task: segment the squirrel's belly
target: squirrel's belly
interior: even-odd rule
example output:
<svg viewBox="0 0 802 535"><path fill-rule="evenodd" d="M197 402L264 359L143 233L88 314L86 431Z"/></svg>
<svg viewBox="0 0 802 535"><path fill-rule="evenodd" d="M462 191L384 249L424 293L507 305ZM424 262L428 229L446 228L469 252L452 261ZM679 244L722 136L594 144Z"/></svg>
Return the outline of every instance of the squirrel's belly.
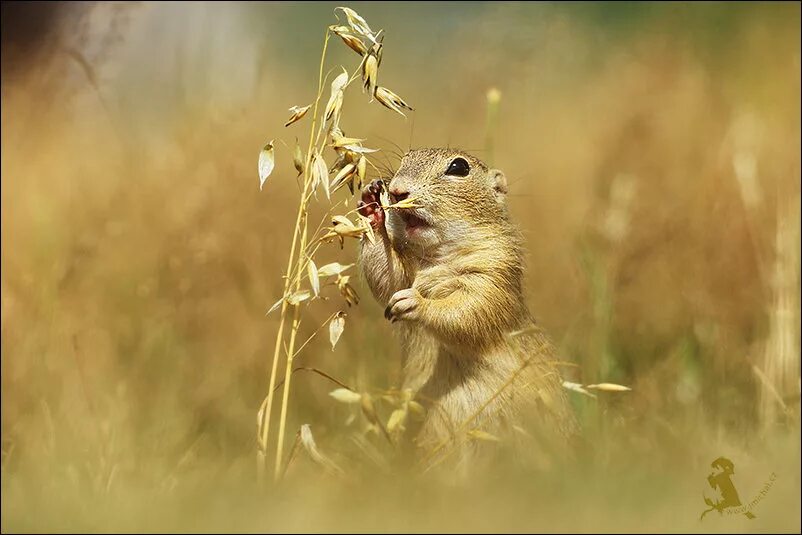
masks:
<svg viewBox="0 0 802 535"><path fill-rule="evenodd" d="M416 389L419 399L428 409L426 418L419 434L420 445L445 440L465 425L467 429L480 428L491 433L500 422L515 413L515 397L522 401L522 392L516 393L519 381L511 381L519 366L514 355L501 353L482 355L455 355L444 347L440 346L425 356L410 356L409 362L429 362L425 382L418 378L414 381L407 377L407 384L417 383L422 386ZM423 370L426 366L418 366L417 370Z"/></svg>

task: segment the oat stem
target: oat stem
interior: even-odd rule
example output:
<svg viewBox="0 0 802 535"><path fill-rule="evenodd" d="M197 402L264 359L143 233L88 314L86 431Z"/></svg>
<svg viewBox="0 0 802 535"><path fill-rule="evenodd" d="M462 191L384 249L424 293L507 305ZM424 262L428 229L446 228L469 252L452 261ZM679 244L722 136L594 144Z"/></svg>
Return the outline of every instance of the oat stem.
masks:
<svg viewBox="0 0 802 535"><path fill-rule="evenodd" d="M296 259L294 254L295 248L291 252L291 261L287 271L287 286L294 282L294 291L298 291L301 277L291 278L291 268L293 258L297 263L297 273L301 273L306 259L302 252L306 249L307 233L307 209L310 198L312 149L316 140L315 133L318 118L318 112L323 86L323 72L328 42L330 36L328 27L325 32L325 36L319 69L318 90L314 105L309 141L304 171L304 189L301 198L295 232L294 245L299 234L300 236L299 254ZM281 473L281 464L287 412L292 373L292 364L294 357L294 347L300 321L300 305L295 305L293 312L293 317L285 369L285 376L274 469L274 480L279 480ZM272 401L272 390L275 384L275 374L272 374L269 395ZM286 310L286 303L282 308L282 327ZM276 366L276 359L274 359L274 370ZM269 411L267 417L269 423ZM268 403L268 412L270 407Z"/></svg>

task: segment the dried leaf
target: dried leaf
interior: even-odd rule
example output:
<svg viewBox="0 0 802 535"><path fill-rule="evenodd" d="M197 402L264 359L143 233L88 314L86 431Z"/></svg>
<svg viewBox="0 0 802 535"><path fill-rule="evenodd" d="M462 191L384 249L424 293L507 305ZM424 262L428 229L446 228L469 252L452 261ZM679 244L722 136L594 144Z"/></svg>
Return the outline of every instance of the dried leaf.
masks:
<svg viewBox="0 0 802 535"><path fill-rule="evenodd" d="M398 430L400 431L404 429L404 425L407 415L407 411L404 409L395 409L392 413L387 423L387 430L392 433Z"/></svg>
<svg viewBox="0 0 802 535"><path fill-rule="evenodd" d="M486 441L501 442L499 438L487 432L478 429L474 429L467 432L467 435L475 439Z"/></svg>
<svg viewBox="0 0 802 535"><path fill-rule="evenodd" d="M595 384L589 385L585 388L596 390L614 392L623 392L633 390L629 387L625 386L611 383L601 383L599 384Z"/></svg>
<svg viewBox="0 0 802 535"><path fill-rule="evenodd" d="M292 124L300 120L308 111L311 107L311 104L303 107L295 106L288 109L292 114L290 118L284 126L287 127Z"/></svg>
<svg viewBox="0 0 802 535"><path fill-rule="evenodd" d="M346 312L340 311L331 321L329 327L329 334L331 346L333 351L338 341L341 336L344 329Z"/></svg>
<svg viewBox="0 0 802 535"><path fill-rule="evenodd" d="M307 290L301 290L294 293L287 298L287 302L291 305L297 305L304 301L308 300L311 296L311 293Z"/></svg>
<svg viewBox="0 0 802 535"><path fill-rule="evenodd" d="M273 139L262 148L259 156L258 167L260 182L260 191L261 191L265 182L272 172L275 164L274 155Z"/></svg>
<svg viewBox="0 0 802 535"><path fill-rule="evenodd" d="M339 402L346 403L359 403L362 399L362 395L356 392L343 388L339 388L330 392L329 395Z"/></svg>
<svg viewBox="0 0 802 535"><path fill-rule="evenodd" d="M319 277L325 277L333 275L338 275L353 266L354 264L343 265L336 262L325 265L318 269L318 273Z"/></svg>
<svg viewBox="0 0 802 535"><path fill-rule="evenodd" d="M319 296L320 289L318 271L316 266L313 260L309 258L307 266L308 274L311 286L315 296Z"/></svg>

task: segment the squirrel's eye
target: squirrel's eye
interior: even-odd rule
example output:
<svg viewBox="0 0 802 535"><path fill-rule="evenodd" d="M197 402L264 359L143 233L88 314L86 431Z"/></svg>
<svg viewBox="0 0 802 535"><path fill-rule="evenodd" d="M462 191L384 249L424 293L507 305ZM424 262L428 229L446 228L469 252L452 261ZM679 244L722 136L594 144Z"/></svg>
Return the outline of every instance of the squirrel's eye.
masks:
<svg viewBox="0 0 802 535"><path fill-rule="evenodd" d="M462 177L467 176L470 170L469 164L464 158L458 157L451 162L445 174L447 175L458 176Z"/></svg>

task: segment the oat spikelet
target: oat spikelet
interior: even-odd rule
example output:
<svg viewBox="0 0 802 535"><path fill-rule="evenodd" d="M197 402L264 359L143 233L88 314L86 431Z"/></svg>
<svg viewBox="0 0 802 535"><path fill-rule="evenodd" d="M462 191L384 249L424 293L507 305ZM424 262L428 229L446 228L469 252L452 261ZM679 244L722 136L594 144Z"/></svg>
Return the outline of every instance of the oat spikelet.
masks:
<svg viewBox="0 0 802 535"><path fill-rule="evenodd" d="M344 97L344 93L343 90L348 80L348 72L343 68L343 72L332 81L331 88L331 95L326 107L324 117L327 122L333 119L332 123L335 128L339 121L339 117L341 110Z"/></svg>
<svg viewBox="0 0 802 535"><path fill-rule="evenodd" d="M563 381L562 385L565 389L577 392L592 398L596 398L595 394L589 392L580 384L567 381Z"/></svg>
<svg viewBox="0 0 802 535"><path fill-rule="evenodd" d="M295 106L288 108L292 115L291 115L290 119L286 122L284 126L287 127L303 118L309 110L311 108L311 104L303 107Z"/></svg>
<svg viewBox="0 0 802 535"><path fill-rule="evenodd" d="M332 146L335 150L341 148L345 148L351 145L357 145L366 140L363 139L346 137L337 133L336 135L332 135Z"/></svg>
<svg viewBox="0 0 802 535"><path fill-rule="evenodd" d="M375 97L384 106L404 116L402 109L405 108L411 111L415 110L398 95L386 88L379 86L375 90Z"/></svg>
<svg viewBox="0 0 802 535"><path fill-rule="evenodd" d="M304 171L304 167L303 154L301 148L296 139L296 143L293 155L293 163L294 167L297 171L299 177Z"/></svg>
<svg viewBox="0 0 802 535"><path fill-rule="evenodd" d="M367 158L364 156L360 156L357 166L358 185L357 187L361 189L362 185L365 181L367 168Z"/></svg>
<svg viewBox="0 0 802 535"><path fill-rule="evenodd" d="M346 313L340 310L331 321L329 325L329 337L331 346L333 351L344 330Z"/></svg>
<svg viewBox="0 0 802 535"><path fill-rule="evenodd" d="M299 304L304 301L308 300L311 296L310 290L300 290L287 297L287 301L289 304L294 306Z"/></svg>
<svg viewBox="0 0 802 535"><path fill-rule="evenodd" d="M267 179L273 171L275 163L273 140L271 140L261 149L258 161L258 167L260 182L260 190L262 189Z"/></svg>
<svg viewBox="0 0 802 535"><path fill-rule="evenodd" d="M376 55L371 52L365 59L362 66L362 77L365 91L366 89L372 96L376 90L378 73L378 60Z"/></svg>
<svg viewBox="0 0 802 535"><path fill-rule="evenodd" d="M318 271L316 265L313 260L309 257L307 266L309 281L315 296L318 296L320 292L320 287Z"/></svg>
<svg viewBox="0 0 802 535"><path fill-rule="evenodd" d="M345 271L355 264L350 264L344 265L334 262L323 266L318 269L318 273L319 277L325 277L333 275L337 275Z"/></svg>
<svg viewBox="0 0 802 535"><path fill-rule="evenodd" d="M315 191L322 182L327 198L330 197L328 177L328 169L322 156L317 151L314 156L312 168L312 190Z"/></svg>
<svg viewBox="0 0 802 535"><path fill-rule="evenodd" d="M588 385L584 388L591 390L595 390L611 392L625 392L633 390L629 387L617 384L609 383L601 383L597 384Z"/></svg>
<svg viewBox="0 0 802 535"><path fill-rule="evenodd" d="M343 388L339 388L330 392L329 395L339 402L346 403L357 403L361 401L362 397L359 393Z"/></svg>
<svg viewBox="0 0 802 535"><path fill-rule="evenodd" d="M330 28L332 32L339 36L346 45L361 56L367 54L368 50L362 40L355 36L349 33L349 28L342 26L332 26Z"/></svg>
<svg viewBox="0 0 802 535"><path fill-rule="evenodd" d="M335 192L346 183L352 184L356 174L356 166L353 164L348 164L342 168L332 181L330 188L332 192ZM349 187L353 190L353 186Z"/></svg>
<svg viewBox="0 0 802 535"><path fill-rule="evenodd" d="M404 409L396 409L391 415L387 423L387 430L391 433L398 431L403 431L405 422L407 417L407 411Z"/></svg>
<svg viewBox="0 0 802 535"><path fill-rule="evenodd" d="M363 17L360 16L357 12L350 8L346 7L338 7L334 10L341 10L346 16L349 26L357 33L367 38L375 44L376 40L374 34Z"/></svg>
<svg viewBox="0 0 802 535"><path fill-rule="evenodd" d="M349 283L350 276L345 276L339 275L337 281L338 288L349 306L353 305L357 305L359 302L359 296L353 288Z"/></svg>

